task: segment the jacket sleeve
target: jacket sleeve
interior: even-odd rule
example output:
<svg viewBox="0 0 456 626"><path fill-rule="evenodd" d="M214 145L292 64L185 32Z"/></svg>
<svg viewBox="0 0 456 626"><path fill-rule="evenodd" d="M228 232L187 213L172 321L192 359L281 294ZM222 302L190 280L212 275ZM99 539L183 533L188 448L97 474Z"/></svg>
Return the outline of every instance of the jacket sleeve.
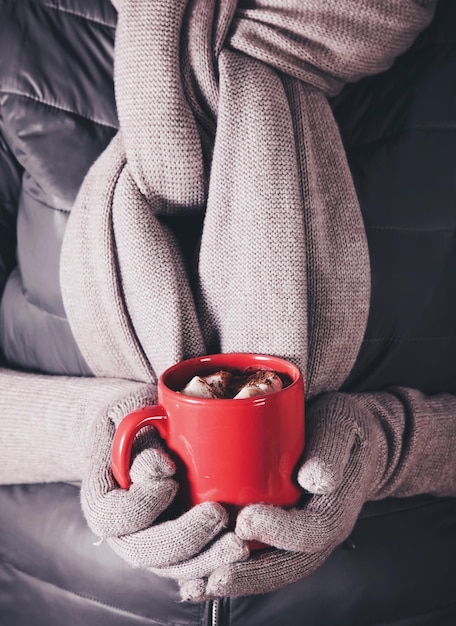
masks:
<svg viewBox="0 0 456 626"><path fill-rule="evenodd" d="M16 239L16 223L17 205L20 186L21 169L8 147L2 133L2 119L0 113L0 297L1 299L7 278L13 267L15 259Z"/></svg>

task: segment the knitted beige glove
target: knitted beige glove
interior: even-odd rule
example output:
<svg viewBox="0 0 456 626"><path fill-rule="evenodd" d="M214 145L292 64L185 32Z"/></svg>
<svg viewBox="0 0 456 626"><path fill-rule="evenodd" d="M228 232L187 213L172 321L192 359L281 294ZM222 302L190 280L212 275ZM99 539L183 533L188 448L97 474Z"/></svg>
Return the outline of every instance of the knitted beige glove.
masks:
<svg viewBox="0 0 456 626"><path fill-rule="evenodd" d="M241 539L261 541L278 549L255 554L248 561L215 568L209 577L180 582L183 599L196 600L225 596L237 596L268 592L298 580L311 573L324 562L334 548L346 539L352 530L362 506L368 500L396 496L401 497L427 493L445 496L456 496L456 397L444 394L428 398L416 391L395 388L388 393L356 394L331 393L318 398L306 412L307 440L304 462L298 474L298 481L304 489L313 494L303 507L287 510L266 505L252 505L243 509L237 519L236 533Z"/></svg>
<svg viewBox="0 0 456 626"><path fill-rule="evenodd" d="M228 514L222 506L214 502L208 502L195 507L177 518L157 523L157 518L169 507L179 487L173 477L176 468L164 450L163 445L154 428L144 429L136 439L132 453L133 461L130 472L132 484L128 490L120 489L111 472L111 448L116 426L123 416L143 406L144 402L131 402L131 397L115 404L97 420L90 438L89 460L86 475L82 483L81 496L82 507L89 526L100 537L105 538L113 550L126 561L135 566L151 569L160 575L178 578L189 576L193 578L206 575L214 569L214 563L230 563L249 556L244 543L233 533L227 533L205 551L204 548L227 526Z"/></svg>

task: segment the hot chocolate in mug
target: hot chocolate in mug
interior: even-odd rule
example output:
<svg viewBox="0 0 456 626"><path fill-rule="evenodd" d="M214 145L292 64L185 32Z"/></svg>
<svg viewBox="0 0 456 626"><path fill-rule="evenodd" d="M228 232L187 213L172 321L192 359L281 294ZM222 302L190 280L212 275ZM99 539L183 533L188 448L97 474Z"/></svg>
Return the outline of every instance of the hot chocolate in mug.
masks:
<svg viewBox="0 0 456 626"><path fill-rule="evenodd" d="M121 487L128 488L130 484L129 472L132 445L137 432L148 425L156 427L177 467L177 479L180 485L179 498L184 508L206 501L216 501L236 508L254 503L266 503L285 507L295 505L302 494L294 476L304 447L304 384L300 370L290 362L273 356L245 353L227 353L203 356L180 362L166 370L158 380L158 404L141 408L126 416L117 429L113 443L112 456L113 475ZM278 374L285 383L282 389L268 394L238 399L221 399L194 397L181 392L194 376L205 377L221 370L239 372L261 370L269 370Z"/></svg>

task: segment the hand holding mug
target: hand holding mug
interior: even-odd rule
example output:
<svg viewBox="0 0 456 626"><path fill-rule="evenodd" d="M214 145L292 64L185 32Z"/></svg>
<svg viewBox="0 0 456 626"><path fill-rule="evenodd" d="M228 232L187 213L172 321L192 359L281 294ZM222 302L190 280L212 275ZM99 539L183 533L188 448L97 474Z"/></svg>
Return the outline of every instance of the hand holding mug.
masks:
<svg viewBox="0 0 456 626"><path fill-rule="evenodd" d="M335 392L323 394L308 405L306 416L307 442L298 476L299 483L309 494L306 502L290 509L261 504L246 506L238 515L235 533L244 540L256 539L274 545L277 549L257 553L245 562L236 562L216 567L208 577L181 582L181 596L188 600L267 593L301 579L322 565L334 549L350 536L364 502L390 497L408 497L425 493L446 497L456 497L456 467L454 461L454 450L456 442L456 397L445 393L426 396L417 390L395 387L384 391L369 393L347 393Z"/></svg>
<svg viewBox="0 0 456 626"><path fill-rule="evenodd" d="M249 502L264 501L291 506L300 496L301 492L294 480L293 473L304 444L303 387L300 372L289 363L272 357L239 354L204 357L180 363L164 373L159 383L158 406L143 402L136 406L120 407L122 414L130 416L121 421L117 431L108 414L98 421L93 440L92 465L84 482L83 504L89 524L98 535L106 538L110 546L123 558L134 565L150 569L159 575L180 580L202 580L218 567L247 559L252 545L226 530L229 521L227 511L218 502L226 503L236 509ZM251 369L274 369L289 377L290 383L285 389L267 396L233 400L208 400L209 405L197 398L186 397L178 392L196 373L204 375L220 368ZM114 455L116 479L128 489L118 488L111 470L111 448ZM153 428L143 428L147 424L160 424L166 446ZM207 467L207 462L215 459L215 470ZM183 419L175 421L176 410ZM207 448L211 452L208 457L203 453ZM177 440L178 452L173 448ZM179 484L178 497L174 497Z"/></svg>
<svg viewBox="0 0 456 626"><path fill-rule="evenodd" d="M130 482L129 473L131 448L136 434L146 426L155 426L164 440L177 468L177 479L180 485L180 501L183 510L204 502L216 501L236 509L249 504L261 502L281 506L291 506L297 503L302 493L293 475L304 447L304 393L301 373L294 365L277 357L244 353L203 356L184 361L168 369L160 378L158 385L158 404L142 408L128 415L119 426L113 442L113 473L121 487L128 488ZM213 375L219 371L240 372L256 370L273 372L290 382L284 388L267 395L252 395L248 393L234 400L189 395L181 392L193 378Z"/></svg>
<svg viewBox="0 0 456 626"><path fill-rule="evenodd" d="M133 462L130 471L132 483L129 490L119 488L112 474L111 461L111 451L116 427L124 416L150 403L156 398L156 389L151 385L144 385L144 392L124 397L101 412L96 418L88 440L87 458L88 463L81 487L81 503L88 525L97 536L105 540L116 553L132 565L150 569L161 575L161 567L172 567L200 555L188 572L193 576L204 576L209 570L205 560L213 554L212 562L229 562L247 557L246 544L230 533L225 533L220 544L207 550L202 560L200 552L227 527L228 514L222 506L214 502L207 502L192 508L183 515L168 521L160 520L172 507L178 487L175 477L176 467L165 450L162 442L153 429L145 429L137 436L132 453ZM172 575L168 572L162 575Z"/></svg>

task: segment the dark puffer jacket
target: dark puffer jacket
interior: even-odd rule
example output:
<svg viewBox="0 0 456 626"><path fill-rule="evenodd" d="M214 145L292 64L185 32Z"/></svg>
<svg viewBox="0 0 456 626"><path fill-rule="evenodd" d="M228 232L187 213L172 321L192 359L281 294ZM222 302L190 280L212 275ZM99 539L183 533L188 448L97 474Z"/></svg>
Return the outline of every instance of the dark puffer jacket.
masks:
<svg viewBox="0 0 456 626"><path fill-rule="evenodd" d="M96 547L80 511L77 485L61 484L0 487L0 625L5 626L103 626L164 625L284 626L451 625L456 624L456 501L449 499L415 498L367 504L351 538L312 576L271 594L199 604L179 603L176 584L124 564L104 545ZM445 391L456 393L456 250L454 234L456 222L456 135L456 7L451 0L441 0L434 23L388 73L346 88L333 104L346 145L366 224L372 263L372 298L369 324L359 359L345 387L349 390L371 390L398 383L430 392ZM116 14L109 0L0 0L0 331L1 359L10 366L53 373L90 374L65 320L58 282L59 251L67 217L85 172L117 131L112 69Z"/></svg>
<svg viewBox="0 0 456 626"><path fill-rule="evenodd" d="M112 53L116 14L110 2L12 2L2 0L0 26L1 160L2 166L0 191L1 213L1 248L0 283L3 293L0 322L1 347L6 361L19 367L54 373L81 374L90 372L73 339L65 317L58 279L60 247L68 215L79 187L89 167L117 131L112 76ZM14 240L17 235L17 263L14 262Z"/></svg>

